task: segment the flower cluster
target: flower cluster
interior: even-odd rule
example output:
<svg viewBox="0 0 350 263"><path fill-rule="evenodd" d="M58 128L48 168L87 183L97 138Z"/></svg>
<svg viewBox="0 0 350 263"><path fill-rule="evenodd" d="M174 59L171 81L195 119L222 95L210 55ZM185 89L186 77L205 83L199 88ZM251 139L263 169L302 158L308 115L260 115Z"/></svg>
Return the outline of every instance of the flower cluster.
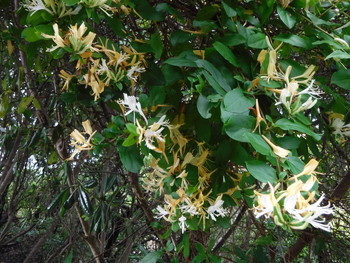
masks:
<svg viewBox="0 0 350 263"><path fill-rule="evenodd" d="M81 7L79 4L75 9L69 8L65 5L64 1L47 0L27 0L23 5L24 8L30 12L31 12L31 15L40 10L44 10L48 12L50 14L59 18L61 18L67 16L74 15L78 14L81 9Z"/></svg>
<svg viewBox="0 0 350 263"><path fill-rule="evenodd" d="M90 120L87 120L83 122L82 123L84 130L84 132L80 132L76 129L70 134L71 140L71 144L69 144L75 147L75 148L68 160L73 160L76 155L82 151L87 151L92 149L93 145L91 144L91 140L94 135L97 132L92 130L91 124ZM88 135L88 138L87 138L83 135Z"/></svg>
<svg viewBox="0 0 350 263"><path fill-rule="evenodd" d="M67 33L61 36L57 23L53 25L54 35L41 34L46 38L52 39L56 45L47 50L51 52L59 48L61 48L78 56L78 60L76 66L77 74L71 74L61 69L60 75L65 81L62 89L67 90L73 78L77 78L79 83L91 88L95 100L99 99L105 88L113 84L122 81L126 76L134 87L140 74L145 71L144 65L146 64L143 54L137 52L131 48L123 46L121 51L116 51L114 46L108 47L108 43L98 45L93 43L97 34L91 32L87 33L87 28L83 22L80 26L76 25L70 27ZM98 53L99 59L93 59L93 53Z"/></svg>
<svg viewBox="0 0 350 263"><path fill-rule="evenodd" d="M267 38L267 42L270 50L262 50L258 56L258 60L262 66L267 58L268 62L266 75L262 75L261 78L269 81L271 80L283 83L284 87L280 89L269 88L268 90L272 91L279 96L276 105L282 104L287 109L288 113L293 115L306 110L310 109L316 105L318 97L322 93L315 85L315 81L313 77L315 73L315 66L311 65L305 70L303 74L291 77L292 66L288 66L286 70L284 71L279 68L277 64L277 50L280 48L274 49Z"/></svg>
<svg viewBox="0 0 350 263"><path fill-rule="evenodd" d="M344 119L344 116L340 116L332 119L331 126L334 129L333 134L342 136L343 137L350 137L350 123L346 124L345 123L343 119Z"/></svg>
<svg viewBox="0 0 350 263"><path fill-rule="evenodd" d="M161 153L160 157L156 157L151 154L145 157L144 161L145 165L142 174L143 187L149 192L156 194L161 194L164 198L164 205L157 207L158 218L162 218L172 223L177 222L183 233L188 227L186 221L191 217L198 216L205 226L205 220L209 218L215 221L217 217L226 215L226 210L222 207L224 202L221 195L216 196L214 201L210 196L209 183L213 171L209 171L205 166L209 154L209 150L205 148L203 143L194 142L197 149L195 153L186 150L187 146L190 142L179 130L182 124L176 123L170 124L165 115L151 124L145 115L139 102L137 97L124 94L124 99L117 101L122 108L124 116L133 115L133 122L137 124L138 144L144 143L147 148L156 153ZM171 146L168 152L166 148L166 136L164 135L165 129L169 132L168 141Z"/></svg>
<svg viewBox="0 0 350 263"><path fill-rule="evenodd" d="M273 218L276 225L283 226L294 229L305 229L309 224L317 228L327 231L331 231L331 223L319 217L326 215L333 214L333 210L330 206L330 204L323 206L321 204L326 196L322 195L317 201L315 198L315 185L317 182L316 174L315 170L318 164L317 160L311 159L300 174L295 175L286 182L285 190L281 184L273 186L269 183L269 191L262 193L255 191L257 204L254 208L254 213L257 218L264 216Z"/></svg>

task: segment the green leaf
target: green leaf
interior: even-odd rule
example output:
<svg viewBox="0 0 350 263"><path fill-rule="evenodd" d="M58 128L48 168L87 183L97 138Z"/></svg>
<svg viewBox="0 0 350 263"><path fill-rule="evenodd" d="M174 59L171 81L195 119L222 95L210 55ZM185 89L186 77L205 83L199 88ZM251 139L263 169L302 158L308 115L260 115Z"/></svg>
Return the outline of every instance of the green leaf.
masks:
<svg viewBox="0 0 350 263"><path fill-rule="evenodd" d="M290 156L286 158L286 163L288 166L288 167L293 174L297 174L301 172L304 168L305 165L303 161L301 161L299 157L291 156Z"/></svg>
<svg viewBox="0 0 350 263"><path fill-rule="evenodd" d="M260 49L264 49L268 47L266 41L266 35L262 33L256 33L254 34L248 35L247 40L247 45L252 48Z"/></svg>
<svg viewBox="0 0 350 263"><path fill-rule="evenodd" d="M143 164L142 161L138 147L134 146L126 147L122 146L118 146L118 152L122 163L125 169L130 172L137 173L139 172Z"/></svg>
<svg viewBox="0 0 350 263"><path fill-rule="evenodd" d="M266 183L268 182L273 183L277 181L276 171L272 167L261 161L257 160L250 160L252 161L247 161L246 164L248 170L251 175L259 181Z"/></svg>
<svg viewBox="0 0 350 263"><path fill-rule="evenodd" d="M133 2L135 5L135 10L144 18L148 20L158 21L162 21L164 18L164 14L160 12L156 12L158 11L153 7L150 4L147 0L134 0Z"/></svg>
<svg viewBox="0 0 350 263"><path fill-rule="evenodd" d="M289 44L294 46L303 48L308 49L312 48L312 44L309 38L305 37L301 37L297 35L291 34L281 34L276 37L275 36L275 40L278 40Z"/></svg>
<svg viewBox="0 0 350 263"><path fill-rule="evenodd" d="M350 54L346 52L339 50L335 50L337 51L334 51L325 58L325 60L329 59L330 58L345 59L350 59Z"/></svg>
<svg viewBox="0 0 350 263"><path fill-rule="evenodd" d="M226 91L227 92L231 90L231 88L222 74L214 65L209 62L205 60L199 59L201 60L196 60L195 62L197 66L204 69L215 79L222 89Z"/></svg>
<svg viewBox="0 0 350 263"><path fill-rule="evenodd" d="M163 44L161 37L159 33L154 33L156 34L152 34L149 42L152 48L155 55L155 58L158 59L160 58L163 52L164 45Z"/></svg>
<svg viewBox="0 0 350 263"><path fill-rule="evenodd" d="M29 42L35 42L40 40L45 39L42 35L42 33L48 34L52 34L53 32L52 25L50 24L46 24L48 25L38 25L34 27L28 27L23 30L21 34L22 38Z"/></svg>
<svg viewBox="0 0 350 263"><path fill-rule="evenodd" d="M319 140L321 139L321 135L314 132L310 129L304 125L287 119L280 119L273 125L287 131L291 130L295 130L305 134L309 135L315 139L315 140Z"/></svg>
<svg viewBox="0 0 350 263"><path fill-rule="evenodd" d="M209 119L212 115L210 112L211 107L210 103L206 97L200 94L197 100L197 108L200 115L205 119Z"/></svg>
<svg viewBox="0 0 350 263"><path fill-rule="evenodd" d="M162 258L160 257L164 254L163 253L162 251L156 251L148 253L145 257L141 259L142 260L138 262L140 263L158 263L156 262Z"/></svg>
<svg viewBox="0 0 350 263"><path fill-rule="evenodd" d="M232 7L231 8L231 4L230 1L224 0L223 2L222 0L222 5L224 9L226 14L228 17L232 17L237 16L237 14L236 10Z"/></svg>
<svg viewBox="0 0 350 263"><path fill-rule="evenodd" d="M138 134L137 130L137 126L131 123L127 123L126 126L127 130L132 134L137 136Z"/></svg>
<svg viewBox="0 0 350 263"><path fill-rule="evenodd" d="M231 138L237 141L244 142L248 142L248 140L246 136L244 136L248 133L250 133L253 127L255 121L254 117L247 115L240 115L232 114L230 118L226 121L224 125L224 129L227 135Z"/></svg>
<svg viewBox="0 0 350 263"><path fill-rule="evenodd" d="M70 251L70 252L64 260L63 263L72 263L73 261L73 250Z"/></svg>
<svg viewBox="0 0 350 263"><path fill-rule="evenodd" d="M239 63L236 57L232 52L227 46L220 42L216 41L213 45L215 49L219 52L222 57L223 57L234 66L237 67L239 67Z"/></svg>
<svg viewBox="0 0 350 263"><path fill-rule="evenodd" d="M20 102L18 106L17 111L20 114L22 114L28 107L33 100L34 97L33 96L29 96L27 97L23 97Z"/></svg>
<svg viewBox="0 0 350 263"><path fill-rule="evenodd" d="M253 99L245 97L242 90L239 87L228 92L224 97L223 103L225 111L227 111L235 114L239 114L248 115L249 113L249 108L253 106L254 106L255 103Z"/></svg>
<svg viewBox="0 0 350 263"><path fill-rule="evenodd" d="M333 74L331 79L331 83L336 85L344 89L350 90L350 69L343 69L338 71Z"/></svg>
<svg viewBox="0 0 350 263"><path fill-rule="evenodd" d="M182 67L196 67L196 63L189 59L188 59L181 57L172 57L174 58L170 58L163 62L165 63L173 66Z"/></svg>
<svg viewBox="0 0 350 263"><path fill-rule="evenodd" d="M264 155L270 155L271 153L271 149L270 147L260 135L252 133L248 133L245 135L250 143L256 151Z"/></svg>
<svg viewBox="0 0 350 263"><path fill-rule="evenodd" d="M289 29L293 28L297 21L297 19L293 16L286 10L280 6L277 6L277 12L279 16L282 21Z"/></svg>
<svg viewBox="0 0 350 263"><path fill-rule="evenodd" d="M332 22L326 21L317 17L313 14L307 10L306 13L307 17L312 21L312 23L319 26L320 25L339 25L337 24Z"/></svg>

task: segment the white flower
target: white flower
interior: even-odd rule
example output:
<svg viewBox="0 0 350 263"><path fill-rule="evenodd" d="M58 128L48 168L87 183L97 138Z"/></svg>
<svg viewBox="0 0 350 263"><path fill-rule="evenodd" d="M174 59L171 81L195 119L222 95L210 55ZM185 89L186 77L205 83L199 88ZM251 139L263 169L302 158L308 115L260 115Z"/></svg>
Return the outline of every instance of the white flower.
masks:
<svg viewBox="0 0 350 263"><path fill-rule="evenodd" d="M130 113L134 113L134 123L135 121L135 113L137 113L141 115L147 123L147 119L144 114L142 110L141 104L135 96L128 96L128 95L124 93L123 96L124 96L124 100L120 100L117 102L121 105L123 105L128 111L123 115L126 116L130 114Z"/></svg>
<svg viewBox="0 0 350 263"><path fill-rule="evenodd" d="M254 211L255 217L258 218L264 215L266 218L270 217L273 213L275 207L278 206L278 203L275 196L275 190L276 188L277 189L279 185L276 185L275 189L270 183L269 182L270 192L271 193L265 194L260 193L256 191L254 191L254 192L256 196L258 205L253 207Z"/></svg>
<svg viewBox="0 0 350 263"><path fill-rule="evenodd" d="M51 14L52 15L54 14L53 11L46 7L46 6L42 0L28 0L30 1L26 1L24 5L23 3L24 8L28 10L28 11L33 13L30 15L32 15L36 12L40 10L44 10Z"/></svg>
<svg viewBox="0 0 350 263"><path fill-rule="evenodd" d="M186 199L185 198L185 203L184 203L179 207L182 213L183 214L187 213L191 215L192 216L197 215L199 214L196 207L190 202Z"/></svg>
<svg viewBox="0 0 350 263"><path fill-rule="evenodd" d="M350 138L350 123L345 125L345 122L339 118L335 118L331 124L331 127L334 129L333 134L338 135L336 134L343 136L349 136Z"/></svg>
<svg viewBox="0 0 350 263"><path fill-rule="evenodd" d="M178 219L179 223L179 224L182 234L186 231L187 226L186 221L186 217L183 216L183 215Z"/></svg>
<svg viewBox="0 0 350 263"><path fill-rule="evenodd" d="M330 222L325 224L325 219L317 220L320 216L334 213L333 209L330 206L330 204L323 206L320 205L324 199L325 197L323 193L322 196L314 203L305 207L306 208L300 209L296 209L291 206L296 205L296 200L295 203L296 197L293 198L293 201L288 204L289 208L287 208L291 211L288 211L295 219L302 222L303 221L308 223L317 228L330 232L331 230L331 226ZM285 202L286 204L286 199ZM285 208L286 210L286 205Z"/></svg>
<svg viewBox="0 0 350 263"><path fill-rule="evenodd" d="M220 217L222 217L226 215L226 213L225 209L221 206L225 203L223 202L225 201L221 200L222 196L218 196L215 201L214 204L208 207L207 212L211 219L215 221L216 221L216 217L222 216Z"/></svg>
<svg viewBox="0 0 350 263"><path fill-rule="evenodd" d="M293 111L294 114L310 109L317 103L317 99L312 100L314 99L311 97L309 97L307 101L306 101L300 106L298 108L294 110Z"/></svg>
<svg viewBox="0 0 350 263"><path fill-rule="evenodd" d="M165 140L163 137L162 132L165 128L161 126L165 126L168 125L168 121L165 121L165 115L163 115L159 120L148 127L144 128L140 125L138 121L136 119L137 127L137 131L139 135L139 144L143 141L145 141L146 146L150 149L160 153L164 153L165 147Z"/></svg>
<svg viewBox="0 0 350 263"><path fill-rule="evenodd" d="M127 77L135 82L137 82L137 78L139 74L140 73L141 73L145 72L145 68L139 66L139 64L137 64L133 66L128 70L127 75Z"/></svg>
<svg viewBox="0 0 350 263"><path fill-rule="evenodd" d="M157 210L157 214L156 218L160 219L163 218L161 219L166 219L166 216L170 215L169 214L169 212L165 210L165 209L158 205L156 208Z"/></svg>

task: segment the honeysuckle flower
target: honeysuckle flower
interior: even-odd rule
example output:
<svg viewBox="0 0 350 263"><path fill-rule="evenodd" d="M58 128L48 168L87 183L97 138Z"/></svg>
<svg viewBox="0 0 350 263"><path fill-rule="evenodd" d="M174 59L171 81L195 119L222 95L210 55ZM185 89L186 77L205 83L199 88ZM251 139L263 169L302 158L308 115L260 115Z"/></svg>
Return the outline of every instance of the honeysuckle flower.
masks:
<svg viewBox="0 0 350 263"><path fill-rule="evenodd" d="M178 125L168 125L170 135L169 133L169 136L170 138L173 143L173 147L176 145L178 145L178 149L180 154L182 155L188 142L188 139L187 139L183 136L179 130L179 129L181 126L181 124L176 124Z"/></svg>
<svg viewBox="0 0 350 263"><path fill-rule="evenodd" d="M256 125L253 131L254 132L259 126L259 132L260 130L260 124L261 122L265 122L266 124L266 120L262 117L261 109L260 111L259 102L257 98L256 101Z"/></svg>
<svg viewBox="0 0 350 263"><path fill-rule="evenodd" d="M88 50L97 50L91 46L95 38L96 34L92 32L89 32L85 37L84 35L87 30L87 27L86 27L84 22L78 27L76 23L74 26L70 26L68 34L68 38L73 49L73 50L79 54L81 54L87 51Z"/></svg>
<svg viewBox="0 0 350 263"><path fill-rule="evenodd" d="M167 219L167 216L169 216L169 212L167 211L162 207L158 205L156 208L157 209L156 218L161 219L161 218L163 219Z"/></svg>
<svg viewBox="0 0 350 263"><path fill-rule="evenodd" d="M312 175L316 173L315 170L317 167L319 163L317 160L313 159L311 159L304 167L304 169L298 174L294 176L296 178L303 175Z"/></svg>
<svg viewBox="0 0 350 263"><path fill-rule="evenodd" d="M182 234L186 231L187 228L186 217L185 217L182 215L178 220L179 224Z"/></svg>
<svg viewBox="0 0 350 263"><path fill-rule="evenodd" d="M192 216L197 215L199 214L197 210L197 207L191 203L188 199L189 198L186 198L179 208L181 210L182 214L185 214L186 213Z"/></svg>
<svg viewBox="0 0 350 263"><path fill-rule="evenodd" d="M263 135L262 134L263 139L270 145L273 150L274 153L278 156L282 158L286 158L289 155L290 151L276 145L271 142L268 138Z"/></svg>
<svg viewBox="0 0 350 263"><path fill-rule="evenodd" d="M118 101L118 104L123 106L128 111L124 113L124 116L126 116L133 112L134 116L134 123L135 121L135 113L137 113L141 115L147 124L148 121L146 117L143 112L140 102L139 102L137 97L133 96L129 96L125 93L123 94L124 98L124 99Z"/></svg>
<svg viewBox="0 0 350 263"><path fill-rule="evenodd" d="M68 90L70 82L75 75L72 75L63 70L61 70L59 76L65 80L65 82L63 86L62 90Z"/></svg>
<svg viewBox="0 0 350 263"><path fill-rule="evenodd" d="M209 217L214 221L216 221L216 218L220 216L223 217L226 215L226 211L225 210L222 206L224 203L223 199L222 201L222 197L221 195L217 197L215 201L212 205L208 207L207 212Z"/></svg>
<svg viewBox="0 0 350 263"><path fill-rule="evenodd" d="M331 124L331 127L334 129L333 134L337 135L346 136L350 137L350 123L346 124L345 123L342 119L338 118L334 118Z"/></svg>
<svg viewBox="0 0 350 263"><path fill-rule="evenodd" d="M98 8L106 14L106 15L111 16L114 14L112 13L116 11L116 8L112 8L112 7L106 4L108 0L82 0L79 2L90 8Z"/></svg>
<svg viewBox="0 0 350 263"><path fill-rule="evenodd" d="M165 140L163 137L162 132L165 128L161 126L164 126L168 124L168 122L164 120L166 116L164 114L159 120L148 127L146 129L141 126L137 120L137 127L138 125L137 131L139 135L139 143L141 143L141 141L145 141L146 146L150 149L160 153L164 153L165 147Z"/></svg>
<svg viewBox="0 0 350 263"><path fill-rule="evenodd" d="M78 14L81 9L81 6L77 6L75 9L69 8L67 8L63 1L45 0L27 0L23 5L25 9L32 13L30 14L32 15L36 12L40 10L44 10L51 14L51 15L55 15L59 18L70 15L74 15Z"/></svg>
<svg viewBox="0 0 350 263"><path fill-rule="evenodd" d="M306 101L300 106L294 110L293 111L294 114L296 114L303 111L310 109L317 103L317 99L313 99L312 97L309 97L307 101Z"/></svg>
<svg viewBox="0 0 350 263"><path fill-rule="evenodd" d="M46 50L50 52L56 50L58 48L64 48L66 46L65 42L61 36L60 37L58 25L55 23L53 26L54 31L54 35L49 35L42 33L42 35L43 37L52 39L56 45Z"/></svg>
<svg viewBox="0 0 350 263"><path fill-rule="evenodd" d="M51 10L47 7L46 6L42 0L27 0L23 5L24 8L30 12L32 12L31 16L32 15L36 12L40 10L44 10L51 14L52 15L54 15L53 11Z"/></svg>
<svg viewBox="0 0 350 263"><path fill-rule="evenodd" d="M74 156L76 155L82 151L91 150L93 146L91 143L92 138L96 132L95 130L93 133L92 129L91 124L89 120L82 122L82 124L84 129L84 133L79 132L76 128L70 135L71 139L71 141L70 145L74 146L75 148L72 154L68 159L69 160L73 160ZM83 134L85 134L89 135L88 139L87 137L87 140Z"/></svg>
<svg viewBox="0 0 350 263"><path fill-rule="evenodd" d="M323 193L322 195L316 202L312 204L308 204L303 207L299 209L296 208L297 204L296 197L293 198L293 200L286 203L286 200L284 207L292 216L296 220L300 222L306 222L317 228L330 232L331 230L331 226L330 222L326 223L324 219L318 220L319 216L333 214L334 212L329 203L324 206L320 206L325 197Z"/></svg>
<svg viewBox="0 0 350 263"><path fill-rule="evenodd" d="M131 80L135 82L137 82L137 79L140 74L141 73L145 72L145 68L140 66L140 62L139 64L136 64L131 67L127 72L127 77Z"/></svg>
<svg viewBox="0 0 350 263"><path fill-rule="evenodd" d="M269 182L269 184L270 192L266 194L258 193L260 192L254 191L254 192L256 196L258 205L253 207L254 211L255 217L258 218L264 215L266 218L270 217L273 213L274 209L278 204L277 200L275 196L275 188L277 189L278 185L274 188Z"/></svg>
<svg viewBox="0 0 350 263"><path fill-rule="evenodd" d="M97 71L99 64L99 60L92 60L93 63L92 64L90 67L88 72L84 75L83 76L83 81L80 82L91 87L94 97L94 99L95 101L99 99L100 98L100 94L103 93L104 90L106 85L103 81L101 81L97 73Z"/></svg>

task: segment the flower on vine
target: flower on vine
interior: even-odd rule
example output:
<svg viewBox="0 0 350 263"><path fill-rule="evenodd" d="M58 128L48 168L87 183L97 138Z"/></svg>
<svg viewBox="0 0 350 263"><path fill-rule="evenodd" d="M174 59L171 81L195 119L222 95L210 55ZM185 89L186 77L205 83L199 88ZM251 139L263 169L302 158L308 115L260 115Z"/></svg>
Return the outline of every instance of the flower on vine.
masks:
<svg viewBox="0 0 350 263"><path fill-rule="evenodd" d="M346 136L350 137L350 123L346 124L345 123L342 119L338 118L334 118L331 124L331 127L334 129L333 134L337 135Z"/></svg>
<svg viewBox="0 0 350 263"><path fill-rule="evenodd" d="M83 76L83 81L80 82L91 87L94 97L94 99L95 101L99 99L100 98L100 94L104 91L106 84L101 80L100 79L97 73L97 71L99 64L99 60L92 60L93 63L92 64L89 68L88 72L84 75Z"/></svg>
<svg viewBox="0 0 350 263"><path fill-rule="evenodd" d="M255 216L257 218L264 216L267 218L270 217L273 213L274 209L278 204L277 200L274 193L275 192L275 188L269 183L270 191L269 193L265 194L255 191L254 192L256 196L258 205L253 207ZM276 189L278 186L277 184Z"/></svg>
<svg viewBox="0 0 350 263"><path fill-rule="evenodd" d="M63 48L67 45L66 44L62 37L60 36L59 31L58 25L55 23L53 26L54 31L54 35L42 34L43 37L52 39L56 45L46 50L50 52L56 50L58 48Z"/></svg>
<svg viewBox="0 0 350 263"><path fill-rule="evenodd" d="M59 76L65 80L65 82L63 86L62 90L68 90L70 82L72 79L73 77L74 79L75 75L72 75L63 70L61 70Z"/></svg>
<svg viewBox="0 0 350 263"><path fill-rule="evenodd" d="M55 15L59 18L70 15L74 15L78 14L81 9L80 5L78 6L74 9L70 8L68 9L63 1L45 0L27 0L23 5L25 9L32 13L30 14L32 15L36 12L40 10L44 10L51 14L51 15Z"/></svg>
<svg viewBox="0 0 350 263"><path fill-rule="evenodd" d="M142 109L140 102L139 102L137 97L133 96L129 96L125 93L123 94L124 98L123 100L119 100L118 103L119 105L123 106L123 112L125 108L128 111L124 113L124 116L126 116L133 112L134 115L134 123L135 121L135 113L137 113L141 115L147 124L148 122L148 121Z"/></svg>
<svg viewBox="0 0 350 263"><path fill-rule="evenodd" d="M216 221L216 218L220 216L223 217L226 215L226 211L225 210L222 206L224 203L224 201L222 199L222 195L219 195L216 199L214 203L210 206L208 207L207 212L209 217L214 221Z"/></svg>
<svg viewBox="0 0 350 263"><path fill-rule="evenodd" d="M274 153L278 156L282 158L286 158L290 153L290 151L276 145L271 142L268 138L263 135L262 134L263 139L270 145L273 150Z"/></svg>
<svg viewBox="0 0 350 263"><path fill-rule="evenodd" d="M187 228L186 217L185 217L182 215L178 220L179 224L182 234L186 231Z"/></svg>
<svg viewBox="0 0 350 263"><path fill-rule="evenodd" d="M111 16L114 14L112 13L116 11L116 9L106 4L108 0L82 0L79 2L90 8L98 8L106 14L106 15Z"/></svg>
<svg viewBox="0 0 350 263"><path fill-rule="evenodd" d="M78 27L76 23L74 26L70 26L69 31L67 35L73 50L79 54L81 54L87 51L88 50L94 50L96 49L92 47L92 44L95 38L96 34L92 32L89 32L85 37L84 35L87 30L87 27L86 27L84 22Z"/></svg>
<svg viewBox="0 0 350 263"><path fill-rule="evenodd" d="M150 149L160 153L164 153L165 149L165 140L162 134L163 129L165 128L161 126L166 126L168 123L165 119L166 116L164 114L159 120L148 127L146 129L141 126L137 120L137 126L138 126L137 130L139 135L139 143L141 143L141 141L145 141L146 146Z"/></svg>
<svg viewBox="0 0 350 263"><path fill-rule="evenodd" d="M145 72L145 68L141 66L140 67L140 63L138 63L134 65L127 71L127 77L131 80L135 82L137 82L137 79L140 74L141 73Z"/></svg>
<svg viewBox="0 0 350 263"><path fill-rule="evenodd" d="M84 130L84 132L80 132L76 129L70 134L71 140L71 144L69 144L75 147L75 148L72 154L68 159L69 160L73 160L74 156L76 155L82 151L84 151L91 150L93 146L91 143L92 138L96 132L92 130L91 123L89 120L87 120L83 122L82 123ZM89 136L86 140L86 137L82 134L85 134Z"/></svg>

